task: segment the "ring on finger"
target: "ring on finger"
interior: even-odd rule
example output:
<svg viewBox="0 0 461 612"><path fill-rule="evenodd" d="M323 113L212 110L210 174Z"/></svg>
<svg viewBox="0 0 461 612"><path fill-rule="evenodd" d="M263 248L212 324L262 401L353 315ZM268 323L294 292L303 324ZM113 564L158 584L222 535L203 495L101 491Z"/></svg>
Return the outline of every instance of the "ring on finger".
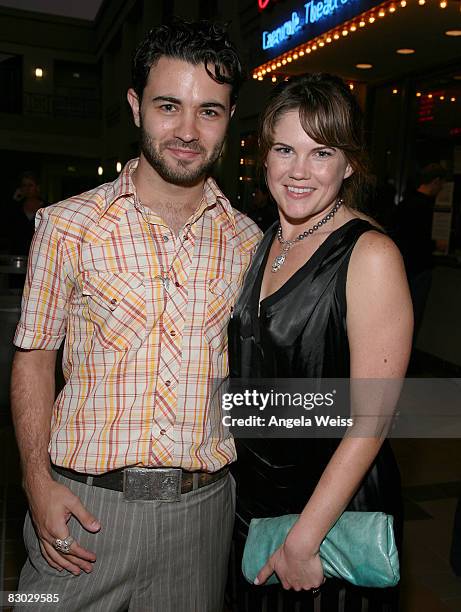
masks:
<svg viewBox="0 0 461 612"><path fill-rule="evenodd" d="M312 588L311 591L314 597L316 596L320 593L321 589L322 588L318 587L316 588Z"/></svg>
<svg viewBox="0 0 461 612"><path fill-rule="evenodd" d="M70 535L63 539L57 538L56 538L53 543L54 548L59 552L66 554L70 553L70 548L73 542L74 542L74 538Z"/></svg>

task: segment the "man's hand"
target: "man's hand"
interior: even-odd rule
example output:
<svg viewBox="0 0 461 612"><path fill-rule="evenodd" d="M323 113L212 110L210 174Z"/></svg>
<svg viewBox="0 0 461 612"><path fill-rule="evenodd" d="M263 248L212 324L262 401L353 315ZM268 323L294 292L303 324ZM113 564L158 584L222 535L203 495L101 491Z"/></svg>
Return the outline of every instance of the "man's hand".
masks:
<svg viewBox="0 0 461 612"><path fill-rule="evenodd" d="M76 575L80 574L82 570L88 573L92 571L96 556L93 552L87 550L80 546L75 540L70 547L70 553L62 553L57 551L53 544L57 538L63 539L70 535L67 523L73 515L88 532L97 532L101 527L96 518L90 514L77 497L65 486L55 481L51 478L47 478L45 482L41 484L35 483L33 487L24 486L28 497L32 520L38 536L42 554L49 565L59 571L66 570Z"/></svg>

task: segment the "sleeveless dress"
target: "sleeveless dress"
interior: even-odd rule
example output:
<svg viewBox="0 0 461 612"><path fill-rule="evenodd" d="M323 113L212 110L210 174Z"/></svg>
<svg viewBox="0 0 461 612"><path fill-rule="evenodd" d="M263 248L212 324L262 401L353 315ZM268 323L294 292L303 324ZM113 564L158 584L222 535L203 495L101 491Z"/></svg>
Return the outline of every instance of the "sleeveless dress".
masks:
<svg viewBox="0 0 461 612"><path fill-rule="evenodd" d="M236 378L348 378L350 374L350 360L346 323L346 282L348 265L353 248L361 234L375 228L362 219L353 219L331 233L307 262L276 292L261 301L258 316L258 304L264 270L277 226L272 226L265 235L256 253L229 325L229 354L230 376ZM240 439L236 440L238 460L232 469L237 483L237 513L229 576L228 599L234 612L391 612L398 610L398 587L391 589L368 589L354 587L343 581L328 579L315 597L309 592L284 591L280 586L250 586L242 576L240 567L243 548L249 522L254 517L264 517L301 512L339 443L339 439ZM398 549L401 543L402 511L399 471L389 445L386 440L347 509L358 511L381 511L394 515L394 527Z"/></svg>

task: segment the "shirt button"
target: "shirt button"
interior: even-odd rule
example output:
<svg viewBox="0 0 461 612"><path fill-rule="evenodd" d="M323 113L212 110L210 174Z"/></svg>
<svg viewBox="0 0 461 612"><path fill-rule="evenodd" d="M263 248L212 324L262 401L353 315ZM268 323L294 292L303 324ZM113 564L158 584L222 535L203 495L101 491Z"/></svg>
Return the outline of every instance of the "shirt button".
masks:
<svg viewBox="0 0 461 612"><path fill-rule="evenodd" d="M168 387L171 385L171 381L170 380L166 380L168 381L165 381L165 385Z"/></svg>
<svg viewBox="0 0 461 612"><path fill-rule="evenodd" d="M169 237L167 235L163 235L163 237L162 237L164 242L168 242L169 241Z"/></svg>
<svg viewBox="0 0 461 612"><path fill-rule="evenodd" d="M178 282L175 282L175 286L178 288L182 287L180 286L182 285Z"/></svg>
<svg viewBox="0 0 461 612"><path fill-rule="evenodd" d="M187 235L184 236L184 241L187 240L189 240L189 236Z"/></svg>
<svg viewBox="0 0 461 612"><path fill-rule="evenodd" d="M110 302L112 305L116 305L117 303L117 299L114 298L110 300Z"/></svg>
<svg viewBox="0 0 461 612"><path fill-rule="evenodd" d="M171 336L175 336L176 334L177 333L173 330L171 330L170 333Z"/></svg>
<svg viewBox="0 0 461 612"><path fill-rule="evenodd" d="M165 429L161 429L159 433L161 434L159 435L164 435L166 434L166 430Z"/></svg>

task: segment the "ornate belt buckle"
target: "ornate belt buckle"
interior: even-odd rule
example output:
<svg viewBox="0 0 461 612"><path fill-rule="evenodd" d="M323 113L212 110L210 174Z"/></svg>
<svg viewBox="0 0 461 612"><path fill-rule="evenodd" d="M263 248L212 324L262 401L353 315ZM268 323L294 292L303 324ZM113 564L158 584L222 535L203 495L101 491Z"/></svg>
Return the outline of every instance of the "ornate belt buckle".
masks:
<svg viewBox="0 0 461 612"><path fill-rule="evenodd" d="M124 498L128 501L153 501L151 500L174 502L180 501L181 493L182 470L179 468L157 468L153 469L145 468L126 468L123 473L123 488Z"/></svg>

